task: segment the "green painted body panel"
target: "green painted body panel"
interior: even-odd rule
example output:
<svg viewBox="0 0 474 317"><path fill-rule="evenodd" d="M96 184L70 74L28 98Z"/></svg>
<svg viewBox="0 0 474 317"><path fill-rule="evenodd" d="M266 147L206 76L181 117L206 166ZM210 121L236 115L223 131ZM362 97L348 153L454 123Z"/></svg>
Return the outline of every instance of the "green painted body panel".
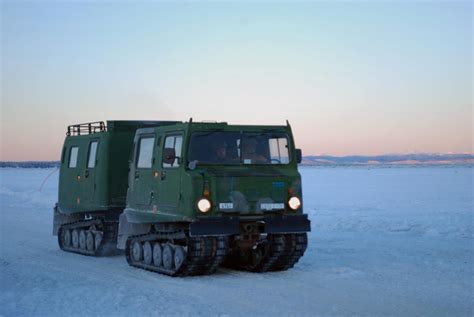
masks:
<svg viewBox="0 0 474 317"><path fill-rule="evenodd" d="M192 221L202 217L213 216L238 216L242 219L258 219L267 214L303 214L302 207L295 211L289 209L287 202L290 196L297 196L302 200L301 178L297 169L296 154L290 126L258 126L228 125L224 123L182 123L163 127L138 129L134 140L135 146L129 174L126 212L131 222L142 223L185 221ZM212 131L257 133L268 132L286 133L288 137L288 146L290 157L289 164L261 165L237 165L199 164L194 168L189 168L188 151L191 133ZM182 158L179 167L164 167L163 162L164 142L167 136L179 135L183 137L181 153L175 153ZM137 166L140 139L154 136L152 163L150 167L142 168ZM197 201L202 198L205 190L211 192L208 197L212 204L211 210L205 214L197 210ZM280 210L262 210L262 204L283 204L284 208ZM232 203L234 208L221 210L220 203Z"/></svg>
<svg viewBox="0 0 474 317"><path fill-rule="evenodd" d="M160 122L146 121L107 121L106 130L80 135L67 135L65 139L61 159L58 198L58 207L61 213L71 213L86 212L90 213L125 208L126 199L129 161L136 129L144 126L161 124ZM96 140L98 143L94 167L88 167L90 144ZM72 146L78 148L77 162L76 167L69 167Z"/></svg>

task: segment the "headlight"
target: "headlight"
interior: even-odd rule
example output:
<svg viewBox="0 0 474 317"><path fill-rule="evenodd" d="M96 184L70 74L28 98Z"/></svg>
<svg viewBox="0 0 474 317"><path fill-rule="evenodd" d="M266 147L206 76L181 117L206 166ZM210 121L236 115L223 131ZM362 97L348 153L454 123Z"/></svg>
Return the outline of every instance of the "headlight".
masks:
<svg viewBox="0 0 474 317"><path fill-rule="evenodd" d="M299 198L297 197L291 197L288 202L289 207L293 210L296 210L300 208L301 204L301 202Z"/></svg>
<svg viewBox="0 0 474 317"><path fill-rule="evenodd" d="M211 207L211 203L208 199L204 198L203 198L198 201L197 206L200 211L204 213L209 211Z"/></svg>

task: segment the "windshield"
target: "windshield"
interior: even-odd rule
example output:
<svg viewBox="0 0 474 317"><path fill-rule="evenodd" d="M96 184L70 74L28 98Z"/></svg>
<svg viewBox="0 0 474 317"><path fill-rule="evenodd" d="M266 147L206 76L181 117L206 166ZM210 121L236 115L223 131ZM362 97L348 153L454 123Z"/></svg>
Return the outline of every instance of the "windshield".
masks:
<svg viewBox="0 0 474 317"><path fill-rule="evenodd" d="M288 137L286 133L253 133L227 132L215 131L213 132L200 132L192 134L189 146L189 162L196 161L197 164L222 164L229 165L252 164L262 164L266 165L275 164L288 164L289 160Z"/></svg>

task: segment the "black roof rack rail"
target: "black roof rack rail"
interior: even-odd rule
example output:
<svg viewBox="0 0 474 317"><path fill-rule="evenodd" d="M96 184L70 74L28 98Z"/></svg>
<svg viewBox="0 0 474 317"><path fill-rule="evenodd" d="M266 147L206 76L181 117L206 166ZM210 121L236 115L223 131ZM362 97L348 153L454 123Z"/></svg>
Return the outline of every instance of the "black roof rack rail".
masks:
<svg viewBox="0 0 474 317"><path fill-rule="evenodd" d="M66 135L69 136L84 135L102 132L106 132L107 131L107 127L104 121L99 121L95 122L83 123L71 125L68 126Z"/></svg>

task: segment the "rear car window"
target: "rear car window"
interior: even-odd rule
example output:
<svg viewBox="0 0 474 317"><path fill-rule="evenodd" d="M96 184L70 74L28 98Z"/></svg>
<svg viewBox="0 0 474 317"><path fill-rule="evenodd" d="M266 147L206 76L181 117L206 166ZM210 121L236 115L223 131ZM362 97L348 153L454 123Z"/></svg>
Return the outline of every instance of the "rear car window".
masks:
<svg viewBox="0 0 474 317"><path fill-rule="evenodd" d="M88 163L87 167L90 168L94 168L95 166L96 160L96 156L98 144L98 141L92 141L89 146L89 152Z"/></svg>
<svg viewBox="0 0 474 317"><path fill-rule="evenodd" d="M71 147L70 151L68 167L71 168L76 168L77 166L77 161L79 148L76 146L72 147Z"/></svg>

